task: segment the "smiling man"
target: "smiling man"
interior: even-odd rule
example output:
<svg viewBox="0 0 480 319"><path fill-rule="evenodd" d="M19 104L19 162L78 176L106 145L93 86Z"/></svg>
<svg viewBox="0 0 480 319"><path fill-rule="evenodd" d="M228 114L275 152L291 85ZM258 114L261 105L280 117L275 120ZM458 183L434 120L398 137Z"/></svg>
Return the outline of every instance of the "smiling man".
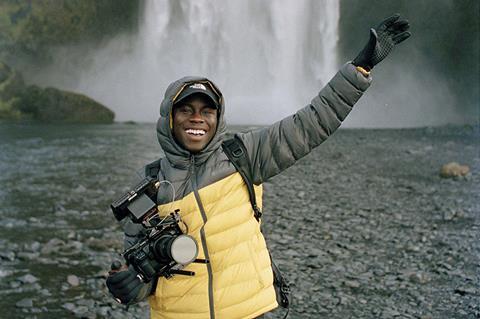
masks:
<svg viewBox="0 0 480 319"><path fill-rule="evenodd" d="M107 280L108 289L119 302L129 305L144 299L150 295L151 319L256 318L285 303L278 293L277 270L271 260L260 226L260 215L256 209L262 207L262 184L292 165L324 141L336 130L371 83L370 70L387 56L397 44L409 37L408 22L395 15L386 19L375 29L370 29L370 41L353 61L345 64L323 89L305 106L292 115L268 127L235 135L243 146L251 169L251 178L254 185L253 195L222 146L226 128L224 117L225 103L221 92L212 81L201 77L186 77L172 83L167 89L160 107L160 117L157 123L157 137L166 156L145 167L145 174L161 181L156 202L160 216L165 216L174 210L178 210L190 236L194 238L199 245L198 258L209 262L188 264L183 270L195 272L194 276L159 277L147 284L141 281L133 267L111 272ZM128 222L125 226L125 247L129 248L144 237L141 226Z"/></svg>
<svg viewBox="0 0 480 319"><path fill-rule="evenodd" d="M173 136L178 143L184 148L193 153L198 153L208 144L216 132L219 101L215 94L203 84L197 83L188 86L176 100L176 104L173 107Z"/></svg>

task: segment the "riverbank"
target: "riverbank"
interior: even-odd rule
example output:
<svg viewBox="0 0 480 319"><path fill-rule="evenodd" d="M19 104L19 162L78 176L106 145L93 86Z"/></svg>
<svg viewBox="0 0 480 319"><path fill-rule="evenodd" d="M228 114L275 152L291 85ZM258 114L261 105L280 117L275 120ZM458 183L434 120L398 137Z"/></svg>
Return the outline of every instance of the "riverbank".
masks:
<svg viewBox="0 0 480 319"><path fill-rule="evenodd" d="M264 215L263 227L273 256L287 277L293 282L294 298L290 318L477 318L480 314L479 268L480 244L480 180L479 133L474 128L440 128L399 130L342 130L294 166L265 184ZM104 283L105 272L121 250L122 233L108 207L111 202L138 178L135 171L161 155L153 124L75 125L50 126L49 125L0 125L0 203L0 308L11 318L104 318L147 318L148 305L134 306L126 312L108 296ZM442 179L439 175L441 165L454 161L469 165L471 172L466 178ZM281 318L284 313L280 310L267 318Z"/></svg>

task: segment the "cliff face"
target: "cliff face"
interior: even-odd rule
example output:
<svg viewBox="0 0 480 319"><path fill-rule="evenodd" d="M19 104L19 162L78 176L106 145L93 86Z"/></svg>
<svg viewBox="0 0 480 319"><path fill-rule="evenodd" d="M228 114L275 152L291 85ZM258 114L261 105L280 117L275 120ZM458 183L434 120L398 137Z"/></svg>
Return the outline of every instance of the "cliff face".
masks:
<svg viewBox="0 0 480 319"><path fill-rule="evenodd" d="M100 44L103 40L119 33L135 31L137 25L139 0L28 0L0 0L0 60L7 63L0 62L0 119L20 120L25 119L47 122L98 123L113 123L114 113L103 105L83 95L51 88L44 89L37 86L27 86L22 76L18 71L22 64L41 65L54 62L51 52L52 48L71 44L86 43Z"/></svg>
<svg viewBox="0 0 480 319"><path fill-rule="evenodd" d="M98 42L119 32L134 31L137 25L139 0L103 0L99 1L91 0L0 0L0 58L13 66L20 60L27 60L34 63L50 62L49 47L85 42Z"/></svg>
<svg viewBox="0 0 480 319"><path fill-rule="evenodd" d="M12 70L9 66L4 63L0 62L0 119L19 119L23 117L21 113L16 107L16 106L22 93L25 88L25 85L22 76L17 72Z"/></svg>

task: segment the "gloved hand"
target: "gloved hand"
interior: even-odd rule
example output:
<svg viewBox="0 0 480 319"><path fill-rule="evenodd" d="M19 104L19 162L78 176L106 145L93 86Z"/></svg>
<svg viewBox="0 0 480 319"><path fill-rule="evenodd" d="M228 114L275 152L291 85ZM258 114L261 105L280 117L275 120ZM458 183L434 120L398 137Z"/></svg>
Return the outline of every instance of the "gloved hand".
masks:
<svg viewBox="0 0 480 319"><path fill-rule="evenodd" d="M124 267L120 269L121 264L118 262L114 262L112 265L112 271L109 272L109 275L106 280L106 284L110 292L115 298L118 302L125 305L129 305L139 301L136 299L140 292L140 291L145 285L137 276L137 271L132 267Z"/></svg>
<svg viewBox="0 0 480 319"><path fill-rule="evenodd" d="M380 23L376 28L370 28L370 40L364 48L352 62L355 66L359 66L369 71L377 64L380 62L393 50L394 46L400 43L410 37L411 33L407 31L409 28L409 23L407 20L401 19L399 14L395 14Z"/></svg>

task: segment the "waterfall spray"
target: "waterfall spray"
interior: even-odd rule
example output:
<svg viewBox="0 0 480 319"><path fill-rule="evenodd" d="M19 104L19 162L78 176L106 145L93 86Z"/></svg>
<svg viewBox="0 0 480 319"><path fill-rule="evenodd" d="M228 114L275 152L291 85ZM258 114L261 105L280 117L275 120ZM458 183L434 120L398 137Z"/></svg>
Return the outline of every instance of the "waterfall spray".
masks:
<svg viewBox="0 0 480 319"><path fill-rule="evenodd" d="M221 88L226 100L226 117L229 124L268 124L291 114L305 105L337 70L336 47L338 38L339 0L231 0L227 1L205 0L144 0L138 34L130 35L119 35L100 47L92 48L86 45L59 48L55 57L55 64L31 75L34 82L83 93L106 105L115 112L117 121L131 120L152 122L156 120L163 93L170 82L186 75L199 75L209 77Z"/></svg>
<svg viewBox="0 0 480 319"><path fill-rule="evenodd" d="M139 37L146 74L158 88L158 83L165 83L185 75L201 75L209 77L220 85L226 97L227 115L231 122L242 123L270 123L292 113L297 109L307 103L312 96L334 73L338 66L336 60L336 45L338 37L339 2L306 0L292 2L287 0L273 1L245 1L237 0L221 2L210 0L192 1L146 0L143 21Z"/></svg>

